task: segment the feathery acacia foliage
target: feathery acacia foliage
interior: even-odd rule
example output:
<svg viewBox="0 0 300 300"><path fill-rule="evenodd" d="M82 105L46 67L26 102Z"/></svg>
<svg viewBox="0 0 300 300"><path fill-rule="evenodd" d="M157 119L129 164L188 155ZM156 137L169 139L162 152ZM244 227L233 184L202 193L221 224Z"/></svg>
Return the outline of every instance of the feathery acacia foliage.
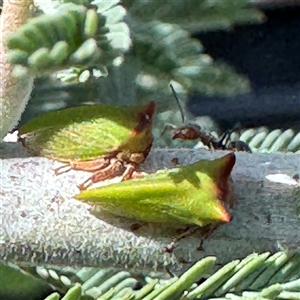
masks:
<svg viewBox="0 0 300 300"><path fill-rule="evenodd" d="M56 270L39 267L35 269L31 268L26 269L30 273L25 273L32 282L28 279L28 284L34 284L38 280L46 282L55 288L62 295L61 299L57 292L53 293L45 299L78 300L99 300L103 299L110 300L116 299L149 300L159 299L163 300L172 299L242 299L257 299L266 300L285 299L289 294L291 299L298 299L300 295L299 261L300 253L280 251L272 255L268 252L260 254L252 254L241 260L235 260L217 269L215 265L216 257L206 257L196 263L180 276L171 278L139 276L139 279L128 271L119 272L111 269L101 270L94 268Z"/></svg>
<svg viewBox="0 0 300 300"><path fill-rule="evenodd" d="M230 29L236 24L242 23L261 22L263 18L262 13L250 5L248 0L220 1L209 0L167 1L150 0L146 1L87 0L65 1L61 0L45 1L34 0L35 4L43 15L30 20L12 35L8 41L10 59L22 74L28 72L40 76L50 74L49 80L44 78L44 85L37 85L34 91L37 96L30 101L24 116L25 120L46 110L78 105L84 102L134 105L156 100L158 115L154 126L161 129L166 121L160 113L168 110L172 116L177 110L174 106L174 99L168 87L171 80L174 84L184 104L188 92L199 92L208 96L219 95L231 96L249 91L250 85L246 76L239 74L224 62L214 62L202 46L200 42L192 37L191 32L196 31L223 29ZM77 90L65 99L66 95L65 91ZM74 28L77 18L79 26Z"/></svg>
<svg viewBox="0 0 300 300"><path fill-rule="evenodd" d="M236 24L259 22L263 20L262 14L245 0L223 1L204 0L200 1L166 1L150 0L146 1L126 0L121 3L115 0L40 1L36 0L35 4L46 13L30 20L11 36L7 43L10 49L8 54L11 62L22 68L22 74L29 72L37 75L50 74L53 81L46 80L45 85L35 88L40 102L29 102L29 111L33 116L41 112L39 103L43 106L55 108L55 101L60 108L66 105L65 99L61 97L63 89L77 89L67 105L74 106L88 100L95 102L99 101L112 104L133 104L155 100L159 111L155 125L156 138L160 136L161 129L166 123L181 124L173 118L179 110L174 105L174 100L169 88L170 80L176 85L176 89L184 104L187 92L199 92L208 96L221 95L230 96L250 91L249 81L244 75L238 74L229 66L223 62L214 62L204 50L200 42L191 36L191 32L231 28ZM257 142L263 136L262 132L253 142L254 150L263 151L299 151L298 135L288 136L293 144L289 145L285 134L279 136L274 146L265 144L257 148ZM197 142L179 142L166 139L156 139L156 146L172 146L197 147ZM87 88L93 99L87 99ZM58 78L65 83L59 84ZM78 93L78 89L83 91Z"/></svg>
<svg viewBox="0 0 300 300"><path fill-rule="evenodd" d="M108 13L98 13L95 9L71 3L67 3L59 6L59 10L53 15L42 15L38 17L30 19L27 23L20 27L18 31L10 36L7 41L7 45L10 50L8 56L11 63L25 67L29 71L37 75L69 67L74 67L105 66L113 63L123 50L128 48L130 44L129 31L125 23L119 21L123 18L124 10L121 6L117 6L109 7Z"/></svg>
<svg viewBox="0 0 300 300"><path fill-rule="evenodd" d="M9 54L12 63L25 66L28 71L40 74L61 70L71 67L68 72L60 73L60 78L65 81L78 82L80 75L86 70L100 69L102 75L108 75L97 80L99 99L116 104L123 103L130 104L152 100L163 103L162 109L173 106L167 83L172 80L178 83L184 93L195 90L208 95L219 94L231 95L248 91L250 87L247 78L237 73L224 63L216 63L205 53L199 41L191 37L191 30L210 30L220 28L231 28L235 22L261 22L262 14L250 6L247 0L219 2L210 0L194 1L125 1L121 3L115 0L107 1L96 0L92 1L83 0L73 1L38 1L34 3L47 14L30 20L11 37L7 44L11 50ZM118 66L124 53L124 66ZM79 26L73 27L77 21ZM132 98L125 97L128 93Z"/></svg>

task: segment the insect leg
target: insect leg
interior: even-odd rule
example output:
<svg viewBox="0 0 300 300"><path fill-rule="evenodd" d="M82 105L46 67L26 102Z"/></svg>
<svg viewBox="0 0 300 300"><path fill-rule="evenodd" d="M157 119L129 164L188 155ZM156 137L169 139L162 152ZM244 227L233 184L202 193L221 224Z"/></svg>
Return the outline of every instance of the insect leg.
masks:
<svg viewBox="0 0 300 300"><path fill-rule="evenodd" d="M80 170L92 172L105 168L111 164L111 160L109 158L103 157L105 158L93 159L95 160L86 161L70 162L69 164L72 169L76 170Z"/></svg>
<svg viewBox="0 0 300 300"><path fill-rule="evenodd" d="M109 162L108 166L106 166L103 170L103 168L93 173L93 175L77 187L81 190L85 190L86 189L94 183L108 179L112 178L118 175L118 173L122 173L123 170L124 172L124 167L123 163L116 159L111 159Z"/></svg>
<svg viewBox="0 0 300 300"><path fill-rule="evenodd" d="M135 164L128 164L126 167L126 168L122 176L122 181L124 181L132 178L133 172L134 172L136 168Z"/></svg>
<svg viewBox="0 0 300 300"><path fill-rule="evenodd" d="M72 169L70 165L68 164L66 165L64 165L54 169L55 175L59 175L67 172L71 170ZM66 170L63 170L64 169Z"/></svg>
<svg viewBox="0 0 300 300"><path fill-rule="evenodd" d="M143 177L148 173L137 171L136 169L136 165L132 163L127 165L125 170L122 176L122 181L125 181L134 178L139 178Z"/></svg>
<svg viewBox="0 0 300 300"><path fill-rule="evenodd" d="M85 161L71 162L67 164L54 169L55 174L58 175L62 174L71 170L71 169L78 170L82 170L92 172L106 167L110 164L110 160L107 158L99 158L101 159L97 159L89 161Z"/></svg>
<svg viewBox="0 0 300 300"><path fill-rule="evenodd" d="M165 247L163 249L165 252L172 253L177 244L180 240L192 235L198 230L199 230L199 226L187 226L185 230L181 233L172 239L171 243L169 244Z"/></svg>
<svg viewBox="0 0 300 300"><path fill-rule="evenodd" d="M222 135L219 141L216 142L214 146L216 148L214 149L218 149L225 150L226 149L226 145L227 145L230 139L231 133L232 135L232 130L226 130Z"/></svg>

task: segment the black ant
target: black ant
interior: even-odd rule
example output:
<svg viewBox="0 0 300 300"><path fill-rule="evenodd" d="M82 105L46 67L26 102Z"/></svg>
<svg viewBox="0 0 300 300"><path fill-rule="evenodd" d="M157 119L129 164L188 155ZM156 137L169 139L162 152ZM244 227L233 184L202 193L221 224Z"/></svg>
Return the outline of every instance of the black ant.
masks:
<svg viewBox="0 0 300 300"><path fill-rule="evenodd" d="M204 131L199 125L193 124L187 124L189 125L184 125L178 128L173 129L174 133L172 139L195 140L200 138L201 142L211 150L224 150L243 151L247 152L252 153L251 149L245 142L241 141L231 141L230 138L231 134L236 130L234 129L225 131L222 136L219 140L213 135L208 131ZM175 98L180 111L183 124L185 123L185 117L179 100L172 84L169 85Z"/></svg>

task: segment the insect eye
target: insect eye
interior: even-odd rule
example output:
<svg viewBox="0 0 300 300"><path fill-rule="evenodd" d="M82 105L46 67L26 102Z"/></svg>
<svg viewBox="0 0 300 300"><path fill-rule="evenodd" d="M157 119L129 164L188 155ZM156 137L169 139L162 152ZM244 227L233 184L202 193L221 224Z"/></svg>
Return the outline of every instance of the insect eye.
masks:
<svg viewBox="0 0 300 300"><path fill-rule="evenodd" d="M141 121L142 122L147 123L148 122L149 123L151 118L149 114L142 114Z"/></svg>
<svg viewBox="0 0 300 300"><path fill-rule="evenodd" d="M142 132L150 126L152 122L151 121L151 115L147 113L141 113L139 116L139 118L137 126L135 128L135 132L138 133Z"/></svg>
<svg viewBox="0 0 300 300"><path fill-rule="evenodd" d="M147 128L151 123L151 116L148 114L142 113L140 116L139 124L140 130L141 131Z"/></svg>
<svg viewBox="0 0 300 300"><path fill-rule="evenodd" d="M155 102L151 101L147 104L146 108L145 106L141 112L140 110L137 116L137 124L135 128L134 129L134 133L137 134L142 132L148 129L152 126L152 123L153 117L155 113Z"/></svg>

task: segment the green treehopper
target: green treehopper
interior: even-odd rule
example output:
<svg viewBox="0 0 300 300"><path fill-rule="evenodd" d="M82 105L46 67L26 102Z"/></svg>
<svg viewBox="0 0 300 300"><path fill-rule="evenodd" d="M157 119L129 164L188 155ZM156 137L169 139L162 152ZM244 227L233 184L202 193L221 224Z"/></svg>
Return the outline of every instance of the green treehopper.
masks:
<svg viewBox="0 0 300 300"><path fill-rule="evenodd" d="M214 160L201 160L191 165L178 167L172 169L159 171L154 174L148 174L142 178L138 178L123 182L108 185L80 192L75 198L95 204L104 212L145 222L155 222L169 223L173 227L181 224L194 224L202 227L209 224L222 223L230 222L231 218L227 209L233 205L234 197L231 185L230 175L235 162L235 153L230 153L222 157Z"/></svg>
<svg viewBox="0 0 300 300"><path fill-rule="evenodd" d="M153 118L155 113L155 102L150 102L144 105L127 107L101 104L97 105L83 106L75 107L47 113L39 116L21 127L19 131L19 139L22 144L31 155L45 157L67 163L65 165L54 170L56 174L63 173L72 169L88 171L93 173L91 177L77 187L82 190L87 188L93 183L114 177L122 174L121 180L125 180L142 175L136 170L137 166L145 160L151 148L153 140L152 129Z"/></svg>

